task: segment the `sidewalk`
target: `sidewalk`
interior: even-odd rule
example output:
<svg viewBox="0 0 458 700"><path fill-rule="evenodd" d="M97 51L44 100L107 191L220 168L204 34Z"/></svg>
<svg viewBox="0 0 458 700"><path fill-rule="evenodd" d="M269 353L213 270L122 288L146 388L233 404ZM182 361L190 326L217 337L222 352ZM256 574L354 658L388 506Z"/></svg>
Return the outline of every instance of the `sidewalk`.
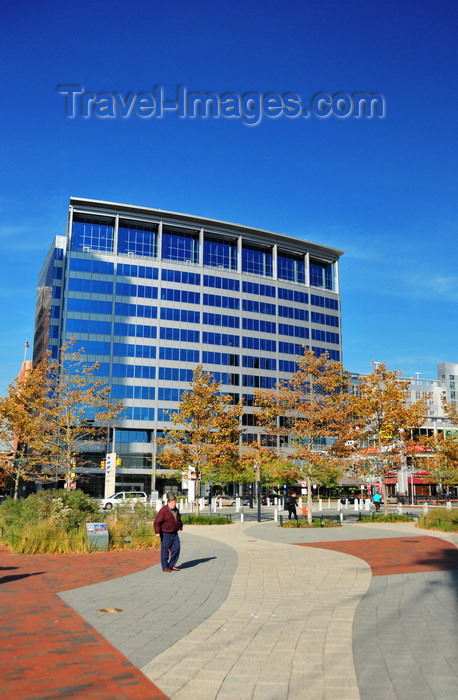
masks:
<svg viewBox="0 0 458 700"><path fill-rule="evenodd" d="M10 615L7 630L0 630L4 650L8 640L9 652L0 662L0 695L16 698L156 698L168 696L174 700L298 700L307 699L453 700L458 686L458 564L457 535L448 536L416 528L411 524L345 524L343 528L315 529L282 529L272 522L240 522L225 526L186 526L182 538L181 572L162 573L156 552L106 553L65 557L13 557L2 554L2 565L19 565L29 578L4 583L0 590L8 592L7 606L18 610L19 620ZM97 610L114 607L124 612L103 615ZM41 606L43 580L49 593ZM107 558L95 573L95 563ZM63 606L57 619L55 609Z"/></svg>

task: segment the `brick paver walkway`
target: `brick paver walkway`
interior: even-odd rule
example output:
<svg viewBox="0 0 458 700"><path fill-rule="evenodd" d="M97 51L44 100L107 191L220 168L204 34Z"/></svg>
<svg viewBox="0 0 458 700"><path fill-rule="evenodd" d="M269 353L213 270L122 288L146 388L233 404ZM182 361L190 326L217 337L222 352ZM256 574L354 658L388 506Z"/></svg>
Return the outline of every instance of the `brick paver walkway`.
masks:
<svg viewBox="0 0 458 700"><path fill-rule="evenodd" d="M306 546L337 551L355 556L367 562L371 567L373 576L419 573L430 571L443 571L458 570L458 549L453 545L436 537L428 536L419 536L417 537L392 537L388 539L374 539L308 543L300 543L300 546Z"/></svg>
<svg viewBox="0 0 458 700"><path fill-rule="evenodd" d="M99 633L60 598L57 592L108 580L136 572L159 563L159 550L64 555L26 556L13 555L5 550L0 550L0 613L1 617L0 634L0 696L22 700L41 700L67 697L102 700L150 699L167 697Z"/></svg>

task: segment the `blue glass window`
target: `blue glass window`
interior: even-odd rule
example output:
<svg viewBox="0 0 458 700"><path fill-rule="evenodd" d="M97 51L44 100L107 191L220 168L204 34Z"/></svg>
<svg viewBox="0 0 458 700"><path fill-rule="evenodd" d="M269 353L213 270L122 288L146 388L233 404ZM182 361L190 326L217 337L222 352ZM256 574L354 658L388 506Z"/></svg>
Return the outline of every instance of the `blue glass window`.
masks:
<svg viewBox="0 0 458 700"><path fill-rule="evenodd" d="M101 355L110 355L110 342L93 341L87 340L82 341L78 340L74 342L73 351L78 352L82 354Z"/></svg>
<svg viewBox="0 0 458 700"><path fill-rule="evenodd" d="M196 264L199 262L199 232L175 227L164 226L162 234L162 260L174 260Z"/></svg>
<svg viewBox="0 0 458 700"><path fill-rule="evenodd" d="M311 259L310 262L310 286L322 287L331 290L333 289L333 264L328 262Z"/></svg>
<svg viewBox="0 0 458 700"><path fill-rule="evenodd" d="M242 287L244 293L250 293L259 296L259 295L272 297L276 297L275 287L271 285L267 285L249 282L244 281Z"/></svg>
<svg viewBox="0 0 458 700"><path fill-rule="evenodd" d="M225 315L203 312L203 322L204 324L220 326L236 328L239 328L240 323L238 318L236 317Z"/></svg>
<svg viewBox="0 0 458 700"><path fill-rule="evenodd" d="M276 341L271 340L263 338L244 337L242 340L242 347L248 349L262 350L268 352L276 352Z"/></svg>
<svg viewBox="0 0 458 700"><path fill-rule="evenodd" d="M213 237L206 234L204 241L203 261L204 265L223 268L233 270L237 270L237 242L232 240Z"/></svg>
<svg viewBox="0 0 458 700"><path fill-rule="evenodd" d="M89 319L72 319L68 318L66 322L66 331L69 333L81 333L88 334L111 335L111 322L105 321L100 321Z"/></svg>
<svg viewBox="0 0 458 700"><path fill-rule="evenodd" d="M74 291L98 294L107 294L109 295L113 293L113 283L108 281L103 281L92 279L83 279L70 277L68 281L68 287L69 291Z"/></svg>
<svg viewBox="0 0 458 700"><path fill-rule="evenodd" d="M85 299L69 298L67 302L67 312L74 312L94 314L111 315L112 309L112 301L104 301Z"/></svg>
<svg viewBox="0 0 458 700"><path fill-rule="evenodd" d="M184 271L166 269L162 269L162 273L161 278L165 281L175 282L183 284L187 284L200 285L200 274L184 270Z"/></svg>
<svg viewBox="0 0 458 700"><path fill-rule="evenodd" d="M242 310L254 313L259 313L272 315L276 315L276 308L275 304L271 304L266 302L260 302L248 299L242 299Z"/></svg>
<svg viewBox="0 0 458 700"><path fill-rule="evenodd" d="M193 370L185 369L174 367L159 367L159 380L177 381L186 382L192 382L193 376Z"/></svg>
<svg viewBox="0 0 458 700"><path fill-rule="evenodd" d="M148 430L136 430L116 429L116 443L129 443L133 442L148 443L152 443L152 432Z"/></svg>
<svg viewBox="0 0 458 700"><path fill-rule="evenodd" d="M200 304L200 293L191 291L175 289L163 288L161 290L161 299L167 301L173 301L178 302Z"/></svg>
<svg viewBox="0 0 458 700"><path fill-rule="evenodd" d="M208 332L203 332L203 338L202 342L205 344L209 344L226 346L230 346L239 347L240 340L238 336L225 334L216 333Z"/></svg>
<svg viewBox="0 0 458 700"><path fill-rule="evenodd" d="M282 252L277 254L277 273L279 278L303 284L305 283L305 266L304 257Z"/></svg>
<svg viewBox="0 0 458 700"><path fill-rule="evenodd" d="M71 249L74 251L82 251L84 252L97 251L113 252L113 235L114 229L113 222L108 219L100 219L88 216L75 215L72 227L72 232Z"/></svg>
<svg viewBox="0 0 458 700"><path fill-rule="evenodd" d="M243 243L242 252L242 270L245 272L266 276L272 276L272 252L270 248L266 248L247 243Z"/></svg>
<svg viewBox="0 0 458 700"><path fill-rule="evenodd" d="M187 342L192 342L199 343L199 331L194 331L186 329L168 328L160 327L160 339Z"/></svg>
<svg viewBox="0 0 458 700"><path fill-rule="evenodd" d="M239 366L239 356L234 354L214 352L212 351L202 351L202 362L206 364L213 364L235 366Z"/></svg>
<svg viewBox="0 0 458 700"><path fill-rule="evenodd" d="M298 365L296 362L287 360L279 360L279 371L282 372L295 373L298 369Z"/></svg>
<svg viewBox="0 0 458 700"><path fill-rule="evenodd" d="M118 263L117 268L117 273L119 277L119 275L131 277L137 277L147 279L158 279L158 268L149 267L138 265Z"/></svg>
<svg viewBox="0 0 458 700"><path fill-rule="evenodd" d="M157 257L157 226L153 226L144 224L127 222L120 221L118 236L118 254L130 254L147 257Z"/></svg>
<svg viewBox="0 0 458 700"><path fill-rule="evenodd" d="M91 259L89 258L78 258L72 257L70 260L70 265L69 269L72 271L86 272L96 274L114 274L114 263Z"/></svg>
<svg viewBox="0 0 458 700"><path fill-rule="evenodd" d="M196 311L177 308L161 308L160 313L160 318L163 320L172 320L180 322L195 323L200 323L200 312Z"/></svg>
<svg viewBox="0 0 458 700"><path fill-rule="evenodd" d="M203 294L203 304L206 305L213 306L221 308L229 308L237 310L240 308L240 303L238 298L232 297L223 296L212 294Z"/></svg>
<svg viewBox="0 0 458 700"><path fill-rule="evenodd" d="M292 354L301 356L304 354L304 350L303 346L298 344L285 342L279 342L279 352L285 354Z"/></svg>
<svg viewBox="0 0 458 700"><path fill-rule="evenodd" d="M118 335L128 337L156 338L157 330L155 326L148 326L137 324L132 324L117 322L115 322L114 327L114 335Z"/></svg>
<svg viewBox="0 0 458 700"><path fill-rule="evenodd" d="M317 295L311 294L311 304L314 305L334 310L338 310L338 303L337 299L333 299Z"/></svg>
<svg viewBox="0 0 458 700"><path fill-rule="evenodd" d="M121 316L128 316L148 318L157 319L157 307L153 306L138 305L134 304L130 304L126 302L115 302L115 314Z"/></svg>
<svg viewBox="0 0 458 700"><path fill-rule="evenodd" d="M208 286L214 288L225 289L233 291L239 291L240 287L239 280L229 278L212 276L208 275L204 275L204 286Z"/></svg>
<svg viewBox="0 0 458 700"><path fill-rule="evenodd" d="M199 351L182 348L170 347L165 347L161 346L159 349L159 359L171 360L184 362L188 362L196 364L200 363L199 362Z"/></svg>
<svg viewBox="0 0 458 700"><path fill-rule="evenodd" d="M243 367L247 367L251 368L271 370L276 371L276 360L268 358L255 356L248 356L244 355L242 358L242 363Z"/></svg>

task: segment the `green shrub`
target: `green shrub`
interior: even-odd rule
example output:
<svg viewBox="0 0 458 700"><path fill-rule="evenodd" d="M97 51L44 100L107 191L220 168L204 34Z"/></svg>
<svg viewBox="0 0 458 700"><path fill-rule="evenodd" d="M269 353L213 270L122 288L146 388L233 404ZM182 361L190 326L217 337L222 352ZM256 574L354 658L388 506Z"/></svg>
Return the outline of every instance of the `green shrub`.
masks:
<svg viewBox="0 0 458 700"><path fill-rule="evenodd" d="M447 532L458 532L458 512L455 510L449 510L445 508L435 508L428 511L427 515L420 515L418 522L418 526L428 529L434 529Z"/></svg>
<svg viewBox="0 0 458 700"><path fill-rule="evenodd" d="M371 523L369 522L410 522L414 521L414 518L408 515L404 514L399 514L391 513L386 515L381 513L379 514L373 514L369 516L361 516L357 522Z"/></svg>
<svg viewBox="0 0 458 700"><path fill-rule="evenodd" d="M232 522L230 518L225 516L205 516L207 515L200 516L190 514L182 516L181 517L183 524L215 525L216 524L231 524Z"/></svg>
<svg viewBox="0 0 458 700"><path fill-rule="evenodd" d="M134 549L159 547L159 542L155 535L152 523L156 512L138 502L133 509L116 509L107 515L100 512L100 503L79 490L46 490L32 495L25 499L14 500L8 499L0 506L0 531L3 542L16 553L28 554L82 552L89 551L86 533L86 522L107 522L109 534L109 549Z"/></svg>

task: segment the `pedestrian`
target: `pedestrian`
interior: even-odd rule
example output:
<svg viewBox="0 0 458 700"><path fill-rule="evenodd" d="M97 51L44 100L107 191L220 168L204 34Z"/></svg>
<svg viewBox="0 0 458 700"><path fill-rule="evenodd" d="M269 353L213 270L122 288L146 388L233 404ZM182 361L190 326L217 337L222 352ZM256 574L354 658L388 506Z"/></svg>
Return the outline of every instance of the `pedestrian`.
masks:
<svg viewBox="0 0 458 700"><path fill-rule="evenodd" d="M288 520L292 520L291 519L292 514L297 521L298 519L296 508L296 496L295 492L293 492L287 497L286 501L286 505L288 513Z"/></svg>
<svg viewBox="0 0 458 700"><path fill-rule="evenodd" d="M176 566L180 552L180 541L178 533L183 527L175 496L169 493L166 505L161 508L154 521L154 527L156 536L161 538L161 564L163 572L177 571L181 570Z"/></svg>
<svg viewBox="0 0 458 700"><path fill-rule="evenodd" d="M373 499L373 500L375 507L376 512L379 512L382 498L380 492L379 494L378 492L374 494Z"/></svg>

